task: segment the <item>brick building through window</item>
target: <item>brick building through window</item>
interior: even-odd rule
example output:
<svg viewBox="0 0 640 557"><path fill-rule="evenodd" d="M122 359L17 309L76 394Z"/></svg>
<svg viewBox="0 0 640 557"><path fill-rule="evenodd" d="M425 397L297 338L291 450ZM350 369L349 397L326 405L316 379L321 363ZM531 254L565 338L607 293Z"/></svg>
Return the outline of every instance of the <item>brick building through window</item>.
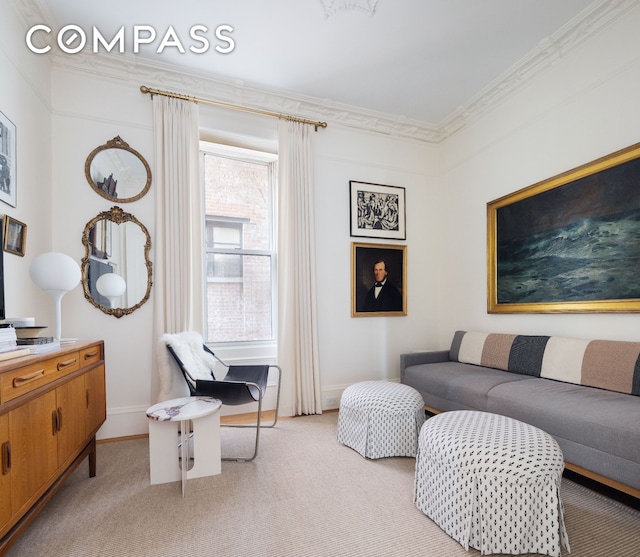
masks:
<svg viewBox="0 0 640 557"><path fill-rule="evenodd" d="M246 150L224 149L212 144L203 144L202 159L205 207L205 251L206 297L206 342L219 343L275 341L276 276L274 206L275 156Z"/></svg>

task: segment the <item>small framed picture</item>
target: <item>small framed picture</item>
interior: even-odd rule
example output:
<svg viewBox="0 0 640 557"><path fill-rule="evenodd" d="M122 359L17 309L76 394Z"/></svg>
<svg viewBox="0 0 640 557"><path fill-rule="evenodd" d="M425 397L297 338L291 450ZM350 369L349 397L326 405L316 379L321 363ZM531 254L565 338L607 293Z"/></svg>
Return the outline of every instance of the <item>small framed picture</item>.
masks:
<svg viewBox="0 0 640 557"><path fill-rule="evenodd" d="M351 236L402 240L406 239L405 204L405 187L400 187L354 181L350 181L350 208Z"/></svg>
<svg viewBox="0 0 640 557"><path fill-rule="evenodd" d="M16 137L16 126L0 111L0 200L13 207L17 207L16 184L16 152L17 148Z"/></svg>
<svg viewBox="0 0 640 557"><path fill-rule="evenodd" d="M25 256L27 228L27 225L9 216L5 215L4 220L4 245L3 247L5 251L11 253L21 256Z"/></svg>
<svg viewBox="0 0 640 557"><path fill-rule="evenodd" d="M407 315L407 260L406 256L407 247L403 245L352 243L352 276L351 283L352 317L397 316Z"/></svg>

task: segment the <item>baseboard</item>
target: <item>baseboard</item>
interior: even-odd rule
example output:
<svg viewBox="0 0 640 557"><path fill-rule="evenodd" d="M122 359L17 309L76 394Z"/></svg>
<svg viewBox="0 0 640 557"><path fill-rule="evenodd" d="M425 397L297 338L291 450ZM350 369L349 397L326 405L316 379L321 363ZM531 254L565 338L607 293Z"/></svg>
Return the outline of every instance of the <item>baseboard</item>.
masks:
<svg viewBox="0 0 640 557"><path fill-rule="evenodd" d="M148 419L145 413L152 403L147 405L113 408L107 408L107 419L97 434L97 440L103 442L116 439L134 438L138 436L148 435ZM350 384L329 385L323 389L321 394L322 406L322 412L337 411L342 393ZM255 405L249 404L234 407L224 406L221 410L221 424L225 421L248 420L248 416L255 416ZM269 383L263 405L265 415L275 409L276 399L276 386ZM281 411L283 406L281 401L280 407Z"/></svg>
<svg viewBox="0 0 640 557"><path fill-rule="evenodd" d="M346 388L354 383L345 383L347 384L326 385L322 390L321 396L322 404L322 411L335 410L339 409L339 405L342 394ZM386 379L387 381L396 382L400 382L399 378Z"/></svg>
<svg viewBox="0 0 640 557"><path fill-rule="evenodd" d="M107 419L97 434L97 440L118 439L148 434L148 419L146 415L147 409L154 404L150 402L148 405L113 408L107 408ZM221 410L221 417L255 413L257 407L256 403L232 407L224 406ZM275 410L277 395L277 384L267 384L267 391L263 403L263 411Z"/></svg>

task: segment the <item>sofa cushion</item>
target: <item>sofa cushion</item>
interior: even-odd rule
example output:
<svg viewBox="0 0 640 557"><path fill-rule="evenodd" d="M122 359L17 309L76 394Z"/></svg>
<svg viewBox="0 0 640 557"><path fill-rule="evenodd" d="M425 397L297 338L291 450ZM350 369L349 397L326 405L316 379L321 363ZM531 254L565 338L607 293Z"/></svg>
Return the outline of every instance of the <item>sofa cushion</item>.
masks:
<svg viewBox="0 0 640 557"><path fill-rule="evenodd" d="M582 358L590 340L565 338L561 337L553 337L549 339L542 364L541 376L545 378L578 384L581 384L582 372Z"/></svg>
<svg viewBox="0 0 640 557"><path fill-rule="evenodd" d="M581 386L538 378L531 378L523 382L510 382L497 385L488 391L487 411L507 415L525 422L533 424L554 436L563 445L561 440L565 439L636 463L640 462L640 405L635 397L600 389ZM587 463L581 462L581 466L592 469ZM637 477L633 485L638 485Z"/></svg>
<svg viewBox="0 0 640 557"><path fill-rule="evenodd" d="M640 342L571 339L563 337L456 331L450 352L450 358L460 362L503 370L509 372L599 388L629 394L640 395Z"/></svg>
<svg viewBox="0 0 640 557"><path fill-rule="evenodd" d="M461 337L458 353L458 361L526 375L539 376L548 336L538 336L474 332L468 332Z"/></svg>
<svg viewBox="0 0 640 557"><path fill-rule="evenodd" d="M415 365L406 368L403 374L402 381L418 390L423 396L427 405L431 405L429 397L433 396L444 402L455 402L461 408L468 408L480 410L486 410L487 398L487 392L502 383L529 379L525 376L505 373L495 369L480 366L474 368L464 363L447 361ZM469 373L472 368L474 373ZM439 405L438 409L444 409ZM448 405L445 409L451 409Z"/></svg>

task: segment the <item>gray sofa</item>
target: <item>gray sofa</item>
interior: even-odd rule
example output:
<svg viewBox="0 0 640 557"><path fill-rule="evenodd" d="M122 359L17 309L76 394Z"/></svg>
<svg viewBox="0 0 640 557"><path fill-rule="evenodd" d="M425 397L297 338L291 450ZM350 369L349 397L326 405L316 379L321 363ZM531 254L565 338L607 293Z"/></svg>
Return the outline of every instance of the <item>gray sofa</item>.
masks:
<svg viewBox="0 0 640 557"><path fill-rule="evenodd" d="M423 397L427 410L433 413L455 410L477 410L505 415L533 425L551 434L558 442L563 452L567 468L634 496L640 499L640 343L619 341L574 339L562 337L515 335L491 333L456 331L450 350L401 354L401 382L417 389Z"/></svg>

